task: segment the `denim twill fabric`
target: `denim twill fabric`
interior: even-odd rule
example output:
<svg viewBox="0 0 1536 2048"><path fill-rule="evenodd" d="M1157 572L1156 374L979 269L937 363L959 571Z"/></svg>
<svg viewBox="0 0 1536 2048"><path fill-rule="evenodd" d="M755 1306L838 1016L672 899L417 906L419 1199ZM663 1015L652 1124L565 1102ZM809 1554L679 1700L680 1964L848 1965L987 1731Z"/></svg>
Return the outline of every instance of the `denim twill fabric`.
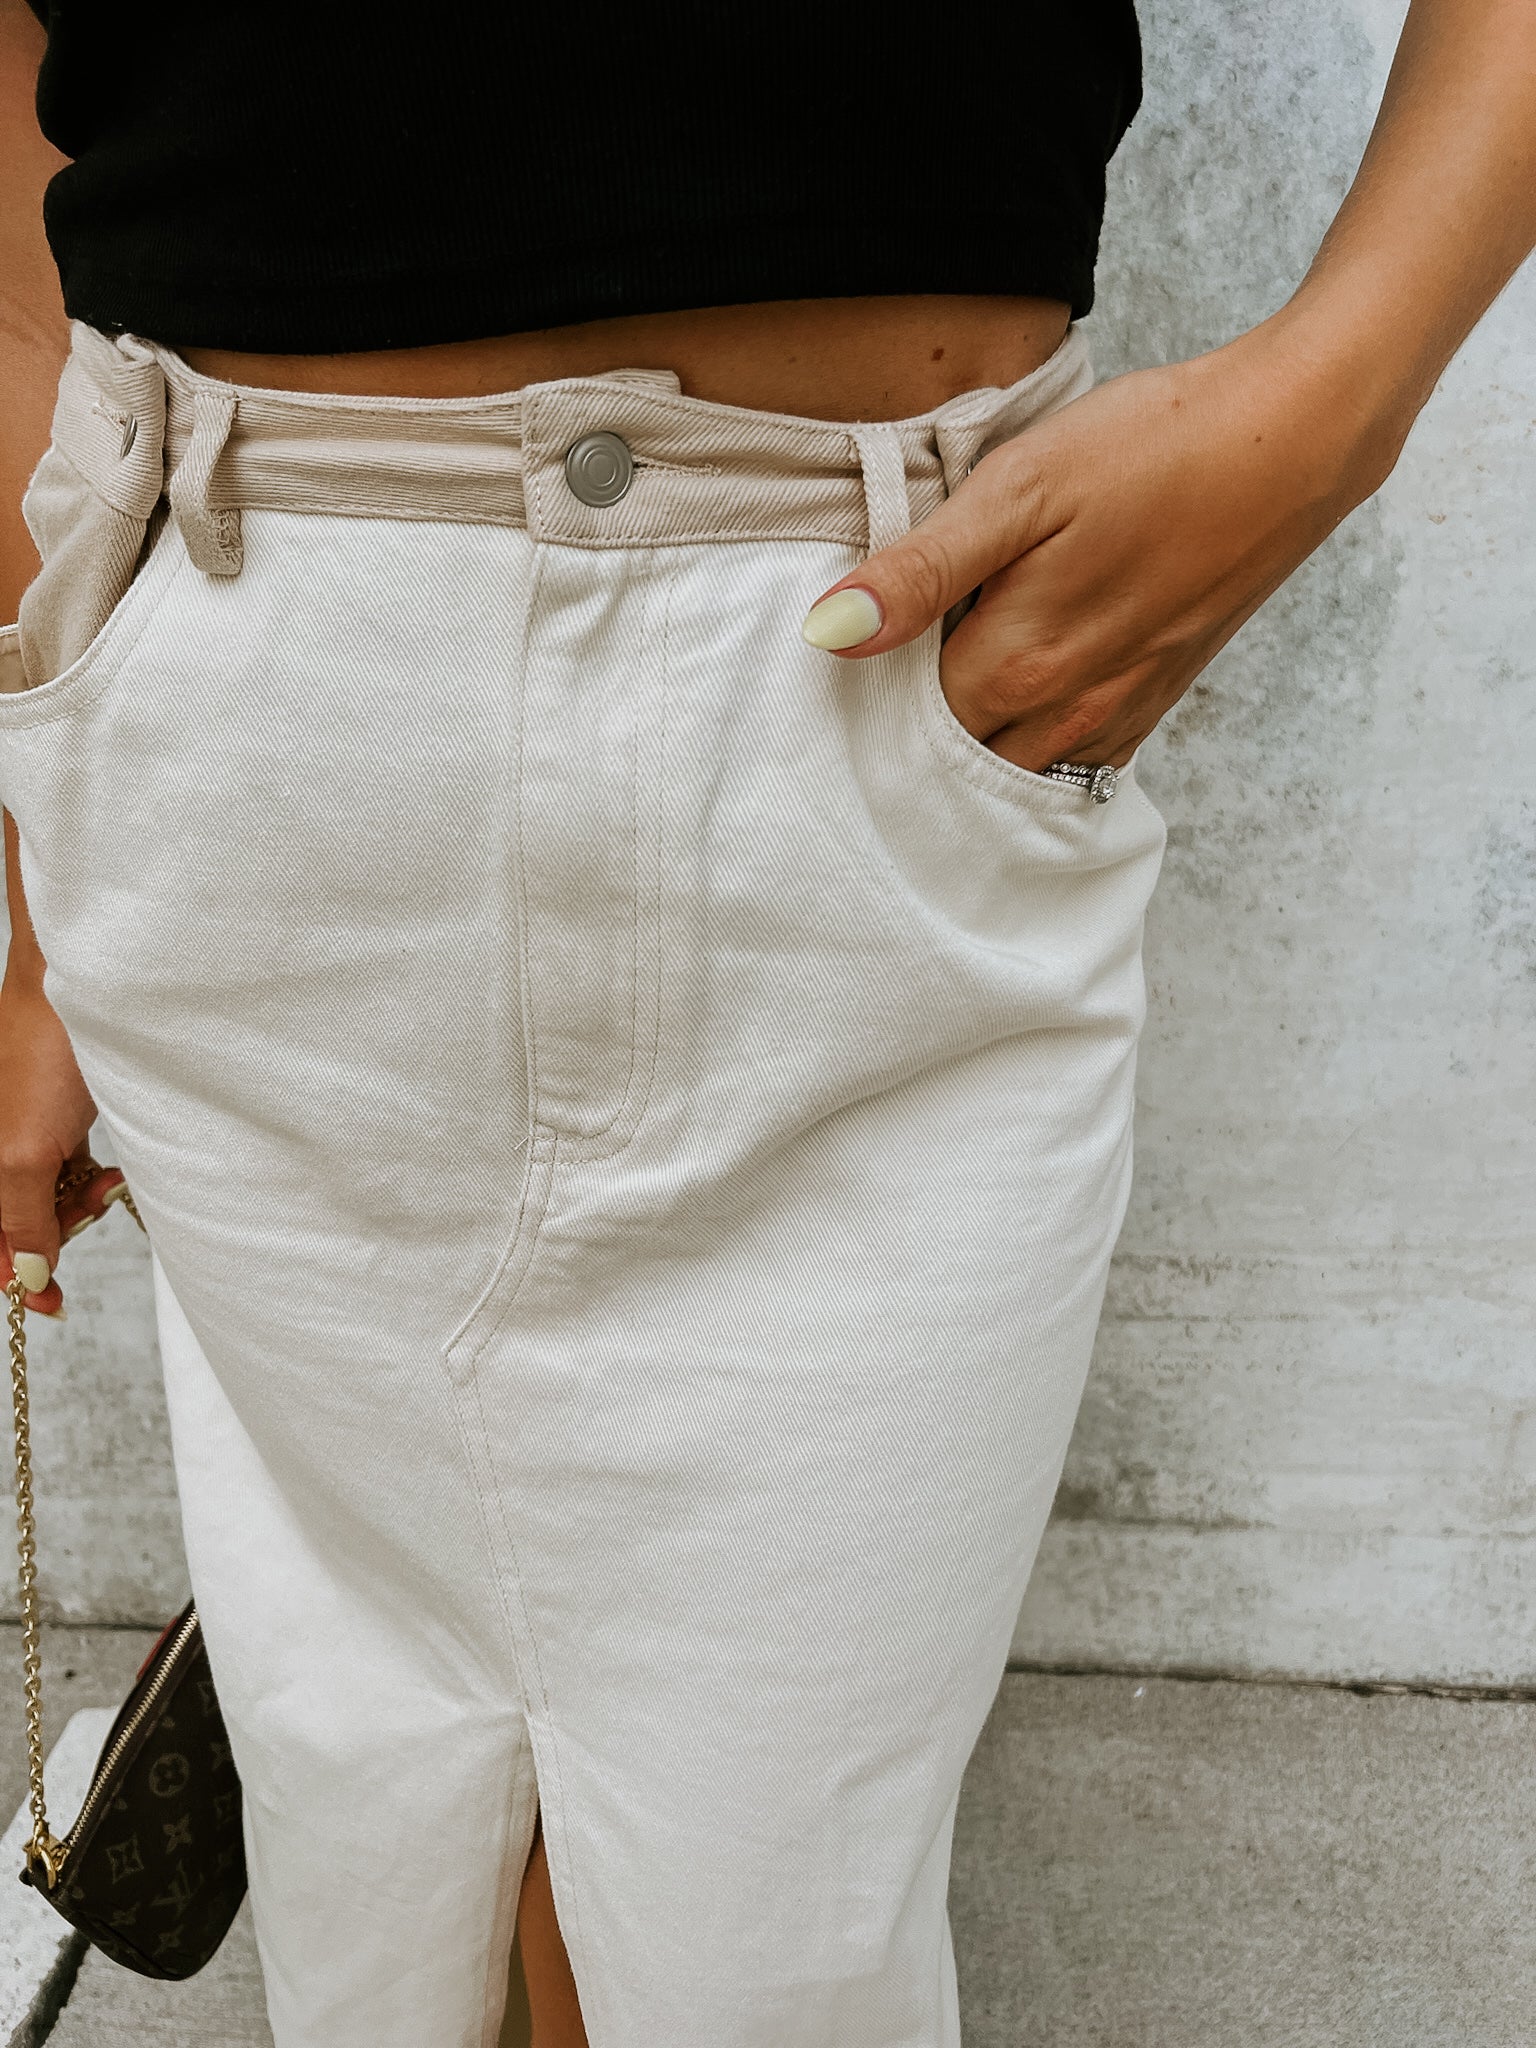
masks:
<svg viewBox="0 0 1536 2048"><path fill-rule="evenodd" d="M489 401L320 400L215 386L157 350L80 331L33 510L49 560L0 656L0 793L15 816L49 983L150 1228L189 1563L245 1792L254 1911L277 2048L491 2048L519 1884L538 1807L592 2048L955 2048L959 2023L944 1899L958 1783L993 1694L1067 1443L1127 1191L1142 922L1164 835L1132 772L1108 805L1002 762L956 723L938 686L937 631L900 653L848 666L798 640L807 601L938 499L984 447L1084 387L1081 341L1011 392L974 393L926 419L852 430L699 403L653 372L560 382ZM594 429L623 434L639 465L629 495L604 511L564 486L563 450Z"/></svg>

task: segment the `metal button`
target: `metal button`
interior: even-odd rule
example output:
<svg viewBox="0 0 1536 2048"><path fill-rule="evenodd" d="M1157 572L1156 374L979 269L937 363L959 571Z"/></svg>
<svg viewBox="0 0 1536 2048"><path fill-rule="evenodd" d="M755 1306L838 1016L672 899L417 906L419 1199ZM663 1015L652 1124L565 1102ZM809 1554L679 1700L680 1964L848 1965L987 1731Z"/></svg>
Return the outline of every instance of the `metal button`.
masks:
<svg viewBox="0 0 1536 2048"><path fill-rule="evenodd" d="M581 503L595 507L606 507L617 503L628 492L634 472L634 462L630 449L621 437L611 432L600 431L583 436L572 445L565 458L565 471L570 490Z"/></svg>

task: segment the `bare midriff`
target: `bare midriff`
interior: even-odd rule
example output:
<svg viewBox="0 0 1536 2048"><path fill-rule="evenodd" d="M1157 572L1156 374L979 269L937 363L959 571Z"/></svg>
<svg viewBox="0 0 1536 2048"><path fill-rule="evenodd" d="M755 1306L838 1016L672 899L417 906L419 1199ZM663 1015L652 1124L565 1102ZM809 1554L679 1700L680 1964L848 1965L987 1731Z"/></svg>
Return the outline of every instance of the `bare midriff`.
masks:
<svg viewBox="0 0 1536 2048"><path fill-rule="evenodd" d="M327 355L275 355L192 347L180 351L194 368L216 378L259 387L369 396L468 397L514 390L528 384L627 368L673 371L690 396L765 411L831 420L891 420L918 415L969 389L1012 384L1050 358L1066 333L1071 310L1063 303L1039 298L935 296L785 301L628 316L557 328L413 348Z"/></svg>

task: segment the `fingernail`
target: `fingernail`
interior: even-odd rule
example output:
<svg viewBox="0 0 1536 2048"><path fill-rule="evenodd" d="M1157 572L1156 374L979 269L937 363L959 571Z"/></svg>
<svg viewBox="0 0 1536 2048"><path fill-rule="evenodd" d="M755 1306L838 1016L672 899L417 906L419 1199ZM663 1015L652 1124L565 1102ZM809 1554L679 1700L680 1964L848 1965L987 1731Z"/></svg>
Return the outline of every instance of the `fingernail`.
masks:
<svg viewBox="0 0 1536 2048"><path fill-rule="evenodd" d="M13 1269L16 1277L22 1281L29 1293L42 1293L48 1286L52 1276L51 1268L46 1258L39 1254L23 1252L15 1252L12 1258Z"/></svg>
<svg viewBox="0 0 1536 2048"><path fill-rule="evenodd" d="M126 1197L129 1189L125 1180L120 1180L115 1182L102 1196L101 1200L102 1212L114 1202Z"/></svg>
<svg viewBox="0 0 1536 2048"><path fill-rule="evenodd" d="M44 1315L45 1319L57 1321L64 1321L68 1320L67 1310L62 1305L59 1309L49 1312L39 1312Z"/></svg>
<svg viewBox="0 0 1536 2048"><path fill-rule="evenodd" d="M801 626L802 639L811 646L831 651L842 651L861 644L878 632L883 622L882 610L873 595L862 588L846 588L822 599L810 609Z"/></svg>
<svg viewBox="0 0 1536 2048"><path fill-rule="evenodd" d="M64 1241L68 1242L78 1236L92 1225L96 1218L88 1215L80 1220L64 1234Z"/></svg>

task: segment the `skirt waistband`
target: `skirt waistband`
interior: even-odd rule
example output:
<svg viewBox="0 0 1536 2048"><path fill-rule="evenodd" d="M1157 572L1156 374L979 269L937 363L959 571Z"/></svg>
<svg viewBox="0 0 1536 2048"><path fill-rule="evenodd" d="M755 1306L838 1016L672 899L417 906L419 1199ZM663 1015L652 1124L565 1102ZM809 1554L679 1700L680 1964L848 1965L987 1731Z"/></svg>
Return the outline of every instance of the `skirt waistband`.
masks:
<svg viewBox="0 0 1536 2048"><path fill-rule="evenodd" d="M870 551L888 544L933 510L988 450L1087 390L1092 381L1086 342L1075 326L1045 364L1010 388L970 391L923 416L895 422L839 424L748 410L684 396L670 372L632 370L533 384L511 393L457 400L272 392L200 376L170 350L126 336L110 337L77 322L54 423L54 443L108 504L146 521L164 495L196 565L211 574L237 575L242 564L240 513L247 508L514 526L550 542L596 550L766 539L831 541ZM593 504L573 490L566 457L585 436L617 435L633 468L614 502Z"/></svg>

